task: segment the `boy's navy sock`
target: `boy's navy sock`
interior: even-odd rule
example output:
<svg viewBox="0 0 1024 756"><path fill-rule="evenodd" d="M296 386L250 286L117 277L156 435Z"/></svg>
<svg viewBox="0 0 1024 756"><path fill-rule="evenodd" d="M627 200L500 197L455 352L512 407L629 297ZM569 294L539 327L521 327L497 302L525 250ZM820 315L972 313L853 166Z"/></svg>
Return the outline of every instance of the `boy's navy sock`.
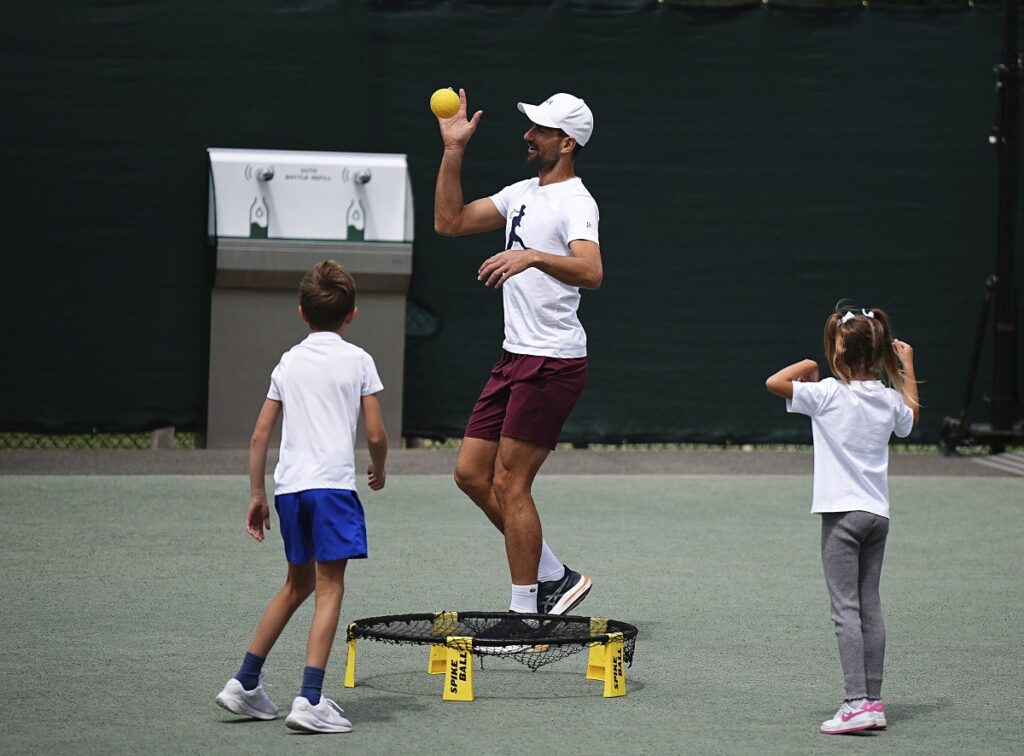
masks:
<svg viewBox="0 0 1024 756"><path fill-rule="evenodd" d="M315 667L307 666L304 668L302 685L299 695L307 699L314 706L320 703L325 670Z"/></svg>
<svg viewBox="0 0 1024 756"><path fill-rule="evenodd" d="M242 685L245 690L252 690L258 686L261 671L266 657L260 657L255 655L248 651L243 660L241 668L235 677Z"/></svg>

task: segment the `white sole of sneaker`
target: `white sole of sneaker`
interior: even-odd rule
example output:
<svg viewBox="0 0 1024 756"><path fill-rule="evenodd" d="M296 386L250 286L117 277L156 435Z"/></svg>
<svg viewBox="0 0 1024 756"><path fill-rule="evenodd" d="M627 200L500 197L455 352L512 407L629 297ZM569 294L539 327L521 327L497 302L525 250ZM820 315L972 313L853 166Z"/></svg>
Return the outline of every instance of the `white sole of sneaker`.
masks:
<svg viewBox="0 0 1024 756"><path fill-rule="evenodd" d="M874 729L875 725L872 723L867 723L835 730L819 728L820 734L833 735L848 734L850 733Z"/></svg>
<svg viewBox="0 0 1024 756"><path fill-rule="evenodd" d="M508 655L528 651L534 647L527 645L509 645L505 646L474 646L473 653L484 656L489 655L497 656Z"/></svg>
<svg viewBox="0 0 1024 756"><path fill-rule="evenodd" d="M276 719L278 715L273 713L273 715L245 708L239 705L239 703L232 699L218 695L215 699L215 703L222 708L235 715L248 717L264 721L270 721Z"/></svg>
<svg viewBox="0 0 1024 756"><path fill-rule="evenodd" d="M582 576L582 581L573 590L569 592L558 601L551 610L550 614L557 615L566 614L577 606L587 597L592 585L591 580L586 576Z"/></svg>
<svg viewBox="0 0 1024 756"><path fill-rule="evenodd" d="M285 720L285 725L290 729L305 732L323 734L337 734L351 732L353 727L336 726L324 727L316 724L299 721L290 717Z"/></svg>

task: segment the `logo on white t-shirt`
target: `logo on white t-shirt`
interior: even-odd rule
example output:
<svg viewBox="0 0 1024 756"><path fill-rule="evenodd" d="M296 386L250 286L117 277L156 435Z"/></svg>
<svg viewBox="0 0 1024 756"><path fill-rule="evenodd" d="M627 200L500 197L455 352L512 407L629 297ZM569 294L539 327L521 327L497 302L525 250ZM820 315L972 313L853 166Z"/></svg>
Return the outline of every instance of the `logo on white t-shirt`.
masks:
<svg viewBox="0 0 1024 756"><path fill-rule="evenodd" d="M514 244L518 243L522 249L526 249L527 246L519 235L517 231L525 215L526 205L522 204L519 211L514 212L511 222L508 240L505 250L512 250Z"/></svg>

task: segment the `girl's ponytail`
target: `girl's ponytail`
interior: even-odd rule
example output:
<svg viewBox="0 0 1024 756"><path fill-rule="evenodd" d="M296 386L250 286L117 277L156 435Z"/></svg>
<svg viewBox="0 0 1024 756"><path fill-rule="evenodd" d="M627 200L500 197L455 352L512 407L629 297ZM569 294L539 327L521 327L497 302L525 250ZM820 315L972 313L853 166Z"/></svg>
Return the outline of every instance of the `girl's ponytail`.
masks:
<svg viewBox="0 0 1024 756"><path fill-rule="evenodd" d="M874 320L880 327L880 335L881 341L878 346L878 350L882 359L882 365L890 386L902 394L905 380L902 368L892 347L893 338L888 317L882 309L870 309Z"/></svg>
<svg viewBox="0 0 1024 756"><path fill-rule="evenodd" d="M837 311L831 315L826 321L824 332L824 348L826 359L833 376L847 383L851 378L849 370L844 359L844 350L842 340L839 333L839 322L841 316L839 312L840 303L837 307Z"/></svg>

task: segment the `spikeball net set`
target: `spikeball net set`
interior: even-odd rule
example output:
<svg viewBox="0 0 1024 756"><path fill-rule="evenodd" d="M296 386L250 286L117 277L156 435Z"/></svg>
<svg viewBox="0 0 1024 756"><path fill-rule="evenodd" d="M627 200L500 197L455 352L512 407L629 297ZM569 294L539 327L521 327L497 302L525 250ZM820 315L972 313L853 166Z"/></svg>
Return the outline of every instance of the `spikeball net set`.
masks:
<svg viewBox="0 0 1024 756"><path fill-rule="evenodd" d="M593 617L450 611L445 612L393 615L361 619L349 624L347 632L348 651L344 687L355 687L356 643L363 639L399 645L426 645L430 647L427 673L445 676L443 700L474 701L473 680L473 656L513 659L534 671L543 666L588 649L586 678L603 682L603 697L626 696L625 668L632 665L637 634L637 627L620 621Z"/></svg>

